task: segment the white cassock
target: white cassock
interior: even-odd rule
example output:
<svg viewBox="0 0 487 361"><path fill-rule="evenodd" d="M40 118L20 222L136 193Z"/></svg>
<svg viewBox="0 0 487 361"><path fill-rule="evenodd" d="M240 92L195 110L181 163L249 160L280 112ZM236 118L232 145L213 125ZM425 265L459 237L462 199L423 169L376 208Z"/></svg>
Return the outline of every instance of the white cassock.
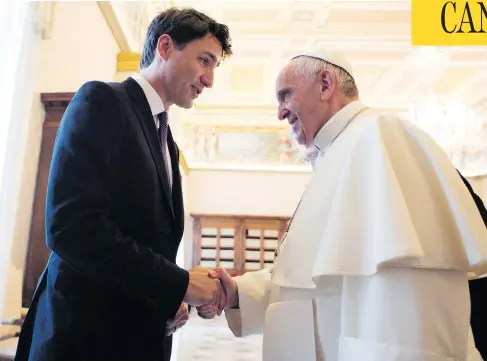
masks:
<svg viewBox="0 0 487 361"><path fill-rule="evenodd" d="M428 135L407 122L365 107L361 102L357 101L346 106L330 120L316 136L315 143L324 153L319 159L275 262L275 269L248 273L237 278L240 309L225 311L229 326L237 336L263 333L263 361L480 361L481 357L474 345L469 323L470 313L468 278L485 274L487 267L487 231L472 198L450 161Z"/></svg>

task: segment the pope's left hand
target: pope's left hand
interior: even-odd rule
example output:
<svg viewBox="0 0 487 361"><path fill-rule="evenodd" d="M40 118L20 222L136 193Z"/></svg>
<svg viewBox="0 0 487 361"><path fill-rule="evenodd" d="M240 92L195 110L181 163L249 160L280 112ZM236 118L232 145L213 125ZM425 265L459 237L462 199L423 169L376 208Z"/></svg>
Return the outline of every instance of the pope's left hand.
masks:
<svg viewBox="0 0 487 361"><path fill-rule="evenodd" d="M185 325L188 319L189 319L188 306L186 303L182 303L175 316L173 320L168 321L166 327L166 336L170 336L171 335L178 329Z"/></svg>

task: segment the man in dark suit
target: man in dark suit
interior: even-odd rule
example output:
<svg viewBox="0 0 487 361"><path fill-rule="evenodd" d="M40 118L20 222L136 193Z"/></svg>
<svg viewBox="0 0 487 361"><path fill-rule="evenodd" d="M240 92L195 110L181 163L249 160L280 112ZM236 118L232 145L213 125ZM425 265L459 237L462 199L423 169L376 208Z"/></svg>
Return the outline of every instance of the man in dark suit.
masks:
<svg viewBox="0 0 487 361"><path fill-rule="evenodd" d="M173 104L188 109L204 88L212 86L214 71L221 59L232 54L228 28L203 14L191 9L183 10L170 9L157 16L150 25L141 59L141 73L120 83L90 82L82 86L73 98L62 119L55 144L48 185L46 208L46 224L47 242L52 254L37 289L22 329L15 360L22 361L125 361L170 361L171 333L187 321L188 305L217 304L222 295L220 281L209 278L207 271L194 269L188 272L175 264L176 254L183 234L184 222L181 182L178 164L179 152L167 123L167 111Z"/></svg>
<svg viewBox="0 0 487 361"><path fill-rule="evenodd" d="M469 281L469 285L471 304L471 327L476 347L484 360L487 360L487 277L476 279ZM463 181L473 198L486 227L487 227L487 211L480 197L475 192L467 180L459 173Z"/></svg>

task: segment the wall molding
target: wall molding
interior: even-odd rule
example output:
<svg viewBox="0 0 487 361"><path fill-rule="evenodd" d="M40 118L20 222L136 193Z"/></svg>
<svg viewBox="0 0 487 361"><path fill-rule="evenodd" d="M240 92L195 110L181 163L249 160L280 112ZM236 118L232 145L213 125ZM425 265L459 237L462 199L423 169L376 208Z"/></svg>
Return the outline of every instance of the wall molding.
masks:
<svg viewBox="0 0 487 361"><path fill-rule="evenodd" d="M57 92L55 93L41 93L41 101L44 105L45 110L48 111L51 109L65 109L68 105L75 93L69 92Z"/></svg>
<svg viewBox="0 0 487 361"><path fill-rule="evenodd" d="M35 14L34 18L36 26L37 31L42 35L42 40L50 39L52 32L54 24L55 9L57 2L55 1L39 1L35 3Z"/></svg>
<svg viewBox="0 0 487 361"><path fill-rule="evenodd" d="M127 37L126 37L119 20L116 14L110 1L97 1L97 4L106 22L106 23L119 47L120 51L125 52L129 52L131 51L129 43Z"/></svg>

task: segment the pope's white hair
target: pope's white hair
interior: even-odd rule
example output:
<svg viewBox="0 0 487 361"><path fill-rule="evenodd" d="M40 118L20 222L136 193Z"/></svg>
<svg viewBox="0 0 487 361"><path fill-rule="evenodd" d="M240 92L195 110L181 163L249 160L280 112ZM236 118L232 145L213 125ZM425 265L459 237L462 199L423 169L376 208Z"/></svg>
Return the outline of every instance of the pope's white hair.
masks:
<svg viewBox="0 0 487 361"><path fill-rule="evenodd" d="M301 56L290 61L293 67L294 75L302 75L306 76L311 80L315 79L319 72L324 69L328 69L334 76L338 83L340 88L345 96L348 98L352 98L357 97L359 92L356 84L353 78L343 69L335 65L319 59L306 56Z"/></svg>

